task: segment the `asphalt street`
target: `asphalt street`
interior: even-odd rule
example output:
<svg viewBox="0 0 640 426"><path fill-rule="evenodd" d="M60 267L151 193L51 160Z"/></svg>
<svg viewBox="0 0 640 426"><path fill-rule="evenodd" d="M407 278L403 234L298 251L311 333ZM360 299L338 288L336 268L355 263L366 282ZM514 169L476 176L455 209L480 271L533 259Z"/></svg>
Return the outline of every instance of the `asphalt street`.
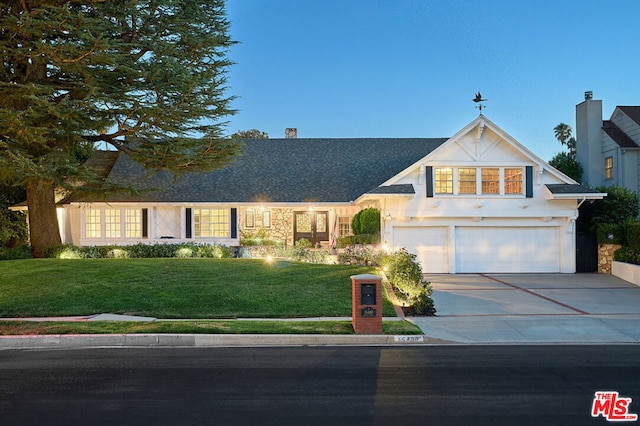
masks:
<svg viewBox="0 0 640 426"><path fill-rule="evenodd" d="M608 424L602 416L595 418L590 415L595 391L616 391L632 400L628 412L640 413L640 345L593 345L473 346L352 347L123 348L56 350L0 350L0 425L253 425L569 425Z"/></svg>

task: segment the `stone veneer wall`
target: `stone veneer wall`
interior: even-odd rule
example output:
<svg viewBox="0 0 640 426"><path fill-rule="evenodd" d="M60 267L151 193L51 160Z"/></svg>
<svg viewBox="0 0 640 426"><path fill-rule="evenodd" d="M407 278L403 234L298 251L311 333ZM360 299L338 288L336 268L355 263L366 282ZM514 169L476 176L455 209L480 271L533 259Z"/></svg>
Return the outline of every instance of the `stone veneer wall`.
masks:
<svg viewBox="0 0 640 426"><path fill-rule="evenodd" d="M269 233L270 238L274 240L285 241L286 245L289 246L293 245L293 209L274 209L272 212L272 226Z"/></svg>
<svg viewBox="0 0 640 426"><path fill-rule="evenodd" d="M265 231L267 240L285 241L287 246L293 245L293 209L280 208L263 210L252 208L240 208L240 227L243 232L254 234L262 230ZM246 226L246 211L254 211L255 217L255 221L254 226L250 228ZM271 213L271 227L265 227L263 221L263 215L264 211Z"/></svg>
<svg viewBox="0 0 640 426"><path fill-rule="evenodd" d="M612 263L614 260L614 252L620 248L621 248L621 245L615 244L598 244L598 273L607 274L612 274Z"/></svg>

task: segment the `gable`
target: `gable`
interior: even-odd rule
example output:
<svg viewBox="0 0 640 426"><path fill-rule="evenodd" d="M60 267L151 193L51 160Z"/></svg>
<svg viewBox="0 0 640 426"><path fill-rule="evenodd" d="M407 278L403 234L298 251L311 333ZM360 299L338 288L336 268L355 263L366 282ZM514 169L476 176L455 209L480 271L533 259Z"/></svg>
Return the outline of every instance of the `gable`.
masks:
<svg viewBox="0 0 640 426"><path fill-rule="evenodd" d="M423 158L384 183L386 185L417 183L422 183L425 178L425 166L465 166L472 167L495 166L512 166L516 167L525 166L535 168L538 180L544 174L545 183L554 183L577 184L573 180L548 164L485 117L481 115Z"/></svg>

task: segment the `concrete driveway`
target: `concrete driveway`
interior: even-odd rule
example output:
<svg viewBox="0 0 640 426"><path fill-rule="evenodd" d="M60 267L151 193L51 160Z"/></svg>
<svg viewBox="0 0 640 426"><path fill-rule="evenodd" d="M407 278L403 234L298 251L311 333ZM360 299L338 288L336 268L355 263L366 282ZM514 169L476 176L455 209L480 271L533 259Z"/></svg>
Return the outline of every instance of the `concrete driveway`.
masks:
<svg viewBox="0 0 640 426"><path fill-rule="evenodd" d="M433 297L437 311L437 317L411 318L427 336L463 343L640 343L640 287L610 275L594 274L462 274L458 275L426 275L427 280L431 282L434 290Z"/></svg>

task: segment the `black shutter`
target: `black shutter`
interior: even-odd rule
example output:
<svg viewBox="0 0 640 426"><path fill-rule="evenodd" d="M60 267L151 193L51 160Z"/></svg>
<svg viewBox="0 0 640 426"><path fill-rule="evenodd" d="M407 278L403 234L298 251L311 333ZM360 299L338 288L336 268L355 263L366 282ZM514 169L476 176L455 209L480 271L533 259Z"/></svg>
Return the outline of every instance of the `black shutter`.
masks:
<svg viewBox="0 0 640 426"><path fill-rule="evenodd" d="M141 212L142 230L142 237L147 239L148 235L148 209L144 208Z"/></svg>
<svg viewBox="0 0 640 426"><path fill-rule="evenodd" d="M185 211L185 237L189 239L193 238L192 237L192 209L190 208L186 208Z"/></svg>
<svg viewBox="0 0 640 426"><path fill-rule="evenodd" d="M526 166L525 180L526 186L526 198L532 198L533 196L533 167L531 166Z"/></svg>
<svg viewBox="0 0 640 426"><path fill-rule="evenodd" d="M426 178L426 197L433 197L434 195L433 182L433 167L431 166L426 166L425 170Z"/></svg>
<svg viewBox="0 0 640 426"><path fill-rule="evenodd" d="M231 208L230 211L231 238L237 238L237 209L235 208Z"/></svg>

